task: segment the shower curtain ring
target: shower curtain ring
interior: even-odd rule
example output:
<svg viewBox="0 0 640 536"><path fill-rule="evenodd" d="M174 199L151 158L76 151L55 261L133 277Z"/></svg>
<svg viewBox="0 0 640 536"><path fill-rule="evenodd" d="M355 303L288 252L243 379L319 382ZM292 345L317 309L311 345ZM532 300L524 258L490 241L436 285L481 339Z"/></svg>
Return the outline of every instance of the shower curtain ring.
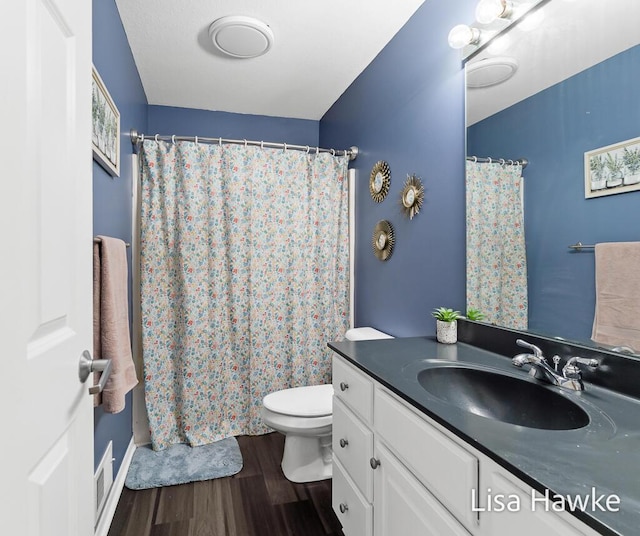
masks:
<svg viewBox="0 0 640 536"><path fill-rule="evenodd" d="M332 148L331 151L332 156L334 156L335 158L336 153L335 149Z"/></svg>
<svg viewBox="0 0 640 536"><path fill-rule="evenodd" d="M172 140L172 144L175 144L175 135L172 135L171 140Z"/></svg>
<svg viewBox="0 0 640 536"><path fill-rule="evenodd" d="M310 148L307 144L306 149L306 154L308 155L310 151Z"/></svg>
<svg viewBox="0 0 640 536"><path fill-rule="evenodd" d="M219 146L222 146L222 139L223 138L219 137Z"/></svg>
<svg viewBox="0 0 640 536"><path fill-rule="evenodd" d="M478 161L477 155L476 157L475 155L471 158L473 158L473 163L477 163Z"/></svg>
<svg viewBox="0 0 640 536"><path fill-rule="evenodd" d="M194 136L196 146L198 143L198 136Z"/></svg>
<svg viewBox="0 0 640 536"><path fill-rule="evenodd" d="M264 149L264 142L265 141L261 140L260 145L261 149Z"/></svg>
<svg viewBox="0 0 640 536"><path fill-rule="evenodd" d="M155 134L154 138L156 143L158 143L159 139L158 141L159 135L157 134Z"/></svg>
<svg viewBox="0 0 640 536"><path fill-rule="evenodd" d="M513 160L509 159L508 161L509 165L514 165L515 163Z"/></svg>
<svg viewBox="0 0 640 536"><path fill-rule="evenodd" d="M285 142L283 145L283 151L286 152L287 150L287 145Z"/></svg>
<svg viewBox="0 0 640 536"><path fill-rule="evenodd" d="M489 157L487 158L488 162L489 163L490 163L491 165L492 161L491 157Z"/></svg>
<svg viewBox="0 0 640 536"><path fill-rule="evenodd" d="M500 164L504 166L506 163L507 162L503 159L500 159Z"/></svg>
<svg viewBox="0 0 640 536"><path fill-rule="evenodd" d="M141 134L141 140L140 138L141 143L143 143L145 138L145 135L143 134Z"/></svg>
<svg viewBox="0 0 640 536"><path fill-rule="evenodd" d="M321 148L317 147L315 149L315 153L317 156L320 152L320 149Z"/></svg>

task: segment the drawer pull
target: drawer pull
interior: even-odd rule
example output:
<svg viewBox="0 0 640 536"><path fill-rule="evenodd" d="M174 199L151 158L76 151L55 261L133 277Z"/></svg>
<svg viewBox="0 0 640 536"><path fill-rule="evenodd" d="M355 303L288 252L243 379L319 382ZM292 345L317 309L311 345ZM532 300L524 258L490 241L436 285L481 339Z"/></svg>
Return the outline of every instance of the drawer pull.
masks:
<svg viewBox="0 0 640 536"><path fill-rule="evenodd" d="M342 382L341 381L339 385L342 392L346 391L349 387L348 383Z"/></svg>
<svg viewBox="0 0 640 536"><path fill-rule="evenodd" d="M380 464L380 461L377 459L373 457L371 458L370 459L370 465L372 469L376 469Z"/></svg>
<svg viewBox="0 0 640 536"><path fill-rule="evenodd" d="M348 440L344 439L340 439L339 444L341 448L345 448L349 443Z"/></svg>
<svg viewBox="0 0 640 536"><path fill-rule="evenodd" d="M340 503L339 508L341 513L345 514L348 510L348 505L345 503Z"/></svg>

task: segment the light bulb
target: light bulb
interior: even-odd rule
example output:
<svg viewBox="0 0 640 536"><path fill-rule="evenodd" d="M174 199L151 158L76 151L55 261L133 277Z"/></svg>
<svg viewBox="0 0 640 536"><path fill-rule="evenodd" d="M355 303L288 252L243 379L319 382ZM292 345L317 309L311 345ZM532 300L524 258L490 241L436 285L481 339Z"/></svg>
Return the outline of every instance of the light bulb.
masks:
<svg viewBox="0 0 640 536"><path fill-rule="evenodd" d="M479 23L484 24L489 24L501 17L508 17L510 13L510 4L505 0L481 0L476 8L476 18Z"/></svg>
<svg viewBox="0 0 640 536"><path fill-rule="evenodd" d="M451 29L448 36L448 42L451 47L455 49L460 49L470 44L477 44L480 38L480 32L477 28L472 28L464 24L460 24Z"/></svg>

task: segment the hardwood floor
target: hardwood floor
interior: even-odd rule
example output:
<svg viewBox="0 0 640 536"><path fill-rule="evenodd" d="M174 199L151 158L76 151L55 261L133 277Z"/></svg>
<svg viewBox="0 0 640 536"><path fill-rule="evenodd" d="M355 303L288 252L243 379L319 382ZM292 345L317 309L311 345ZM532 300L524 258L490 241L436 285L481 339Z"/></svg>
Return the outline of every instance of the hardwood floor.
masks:
<svg viewBox="0 0 640 536"><path fill-rule="evenodd" d="M321 536L343 536L340 525L331 508L331 480L304 484L295 484L285 479L280 467L285 437L277 432L261 436L242 436L237 438L244 460L243 469L234 476L182 485L134 491L124 487L108 536Z"/></svg>

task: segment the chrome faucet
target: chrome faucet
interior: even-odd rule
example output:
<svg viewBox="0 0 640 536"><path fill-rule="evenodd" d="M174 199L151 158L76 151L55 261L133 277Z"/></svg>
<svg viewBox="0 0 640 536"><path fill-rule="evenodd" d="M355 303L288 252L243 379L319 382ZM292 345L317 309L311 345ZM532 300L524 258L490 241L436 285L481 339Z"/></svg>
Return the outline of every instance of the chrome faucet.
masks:
<svg viewBox="0 0 640 536"><path fill-rule="evenodd" d="M550 366L541 349L535 345L521 339L517 339L516 344L532 351L532 354L525 353L519 354L512 358L513 366L522 367L527 364L531 366L529 372L530 376L539 380L555 385L569 389L579 391L584 390L580 368L576 365L580 364L595 368L599 364L597 360L578 357L570 357L560 373L558 373L558 368L561 358L557 355L553 357L554 369Z"/></svg>

